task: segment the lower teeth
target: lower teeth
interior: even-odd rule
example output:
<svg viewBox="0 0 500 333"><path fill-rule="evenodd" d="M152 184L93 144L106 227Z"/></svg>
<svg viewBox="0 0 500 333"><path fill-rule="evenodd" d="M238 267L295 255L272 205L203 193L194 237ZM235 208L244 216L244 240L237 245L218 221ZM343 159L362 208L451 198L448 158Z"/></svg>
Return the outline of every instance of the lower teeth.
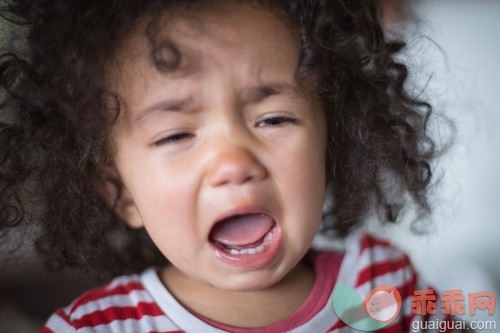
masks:
<svg viewBox="0 0 500 333"><path fill-rule="evenodd" d="M246 255L259 253L263 252L265 249L264 243L254 248L248 248L239 250L235 249L231 249L229 250L230 254L235 255ZM265 236L263 242L269 242L273 240L273 234L272 232L268 232Z"/></svg>

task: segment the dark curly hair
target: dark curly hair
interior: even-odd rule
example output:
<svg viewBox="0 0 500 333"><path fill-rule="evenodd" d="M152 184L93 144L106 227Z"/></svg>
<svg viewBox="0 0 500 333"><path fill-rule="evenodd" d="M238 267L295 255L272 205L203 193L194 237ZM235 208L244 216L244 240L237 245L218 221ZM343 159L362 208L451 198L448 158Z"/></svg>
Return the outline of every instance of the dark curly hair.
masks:
<svg viewBox="0 0 500 333"><path fill-rule="evenodd" d="M0 57L1 106L0 113L0 237L6 237L7 231L22 224L32 226L38 250L47 255L53 265L84 267L96 272L116 274L139 270L165 261L144 231L131 229L115 214L114 207L103 195L106 170L112 161L113 150L109 135L120 110L118 100L104 85L107 66L116 56L117 48L142 19L149 19L145 33L150 37L152 58L161 46L154 41L154 29L161 13L175 6L190 6L199 1L170 0L8 0L1 10L1 16L8 22L12 37ZM400 203L391 200L395 193L405 194L424 211L430 210L425 195L431 175L429 163L434 153L434 144L426 133L426 125L431 109L427 103L409 95L405 89L408 68L394 59L405 43L387 40L377 19L378 15L375 0L260 0L259 4L286 15L294 24L301 44L300 63L296 73L310 73L327 115L328 127L328 180L332 203L325 216L323 227L344 235L360 224L372 207L383 213L384 220L395 221ZM154 61L160 71L172 65Z"/></svg>

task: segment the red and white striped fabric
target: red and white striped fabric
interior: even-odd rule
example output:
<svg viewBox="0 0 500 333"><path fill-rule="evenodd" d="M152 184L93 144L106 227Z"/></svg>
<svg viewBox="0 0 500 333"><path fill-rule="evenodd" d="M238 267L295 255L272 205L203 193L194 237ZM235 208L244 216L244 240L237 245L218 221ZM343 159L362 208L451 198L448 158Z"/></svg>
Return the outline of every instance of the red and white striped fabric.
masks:
<svg viewBox="0 0 500 333"><path fill-rule="evenodd" d="M100 333L117 332L121 333L162 332L214 333L227 332L303 332L307 333L334 332L351 332L355 331L340 320L331 305L335 283L340 283L354 287L363 298L375 287L381 285L389 285L397 288L402 297L402 308L398 318L388 326L377 332L410 332L412 320L440 320L444 318L414 318L411 309L411 297L415 289L429 289L419 283L417 276L406 256L386 242L380 241L363 234L355 234L346 239L344 253L310 253L309 258L315 269L316 277L312 292L302 306L290 317L265 327L246 329L228 326L215 322L192 313L182 306L163 285L154 269L150 269L139 275L124 276L115 279L104 287L87 292L67 307L56 311L51 317L41 332L45 333L54 332L96 332Z"/></svg>

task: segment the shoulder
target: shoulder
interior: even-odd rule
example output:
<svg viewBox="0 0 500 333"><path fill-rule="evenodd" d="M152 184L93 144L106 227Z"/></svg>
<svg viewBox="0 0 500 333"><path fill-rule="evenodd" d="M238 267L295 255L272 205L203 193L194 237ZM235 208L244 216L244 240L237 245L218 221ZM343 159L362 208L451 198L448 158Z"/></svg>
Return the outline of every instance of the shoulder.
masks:
<svg viewBox="0 0 500 333"><path fill-rule="evenodd" d="M346 244L346 265L350 265L349 269L357 275L353 282L355 287L360 287L367 284L372 286L375 279L377 285L385 284L404 289L399 291L413 290L416 286L417 274L408 255L388 241L380 239L372 235L365 233L358 233L347 239Z"/></svg>
<svg viewBox="0 0 500 333"><path fill-rule="evenodd" d="M89 291L80 296L67 307L57 310L49 319L42 332L69 332L76 331L83 328L91 328L103 325L111 325L124 320L133 321L137 321L146 316L161 316L163 313L150 294L145 288L139 275L130 275L116 278L109 283L101 287ZM112 332L113 330L110 326L108 331Z"/></svg>
<svg viewBox="0 0 500 333"><path fill-rule="evenodd" d="M408 255L390 242L379 238L363 231L356 231L343 240L326 238L320 238L315 241L314 247L317 252L315 260L320 260L324 263L341 261L339 279L350 286L358 287L377 278L380 285L383 279L388 284L400 283L408 280L408 277L416 275L415 271Z"/></svg>
<svg viewBox="0 0 500 333"><path fill-rule="evenodd" d="M341 244L337 243L334 248L319 252L314 260L321 271L328 271L330 275L337 276L335 283L346 285L357 290L362 295L366 295L377 286L385 285L394 287L398 290L402 298L408 302L415 289L422 289L422 285L408 255L392 243L362 231L358 231L348 236Z"/></svg>
<svg viewBox="0 0 500 333"><path fill-rule="evenodd" d="M353 235L346 240L344 257L338 282L343 282L355 289L363 298L367 297L374 288L382 286L388 286L397 290L401 298L401 310L397 318L388 326L380 330L380 332L391 332L401 330L409 332L414 322L435 322L440 321L449 322L453 319L436 312L424 316L415 314L413 297L416 291L422 290L427 291L434 295L438 294L427 283L422 280L414 268L408 255L390 242L366 233L358 233Z"/></svg>

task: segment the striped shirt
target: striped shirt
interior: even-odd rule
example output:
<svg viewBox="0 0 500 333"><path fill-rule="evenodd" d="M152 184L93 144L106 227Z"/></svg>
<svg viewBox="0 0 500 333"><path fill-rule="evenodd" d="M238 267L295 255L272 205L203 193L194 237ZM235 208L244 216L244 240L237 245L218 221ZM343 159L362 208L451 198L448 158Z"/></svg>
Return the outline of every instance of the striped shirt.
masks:
<svg viewBox="0 0 500 333"><path fill-rule="evenodd" d="M364 299L375 286L389 285L398 289L402 302L400 314L392 323L377 331L385 333L412 331L412 321L436 321L444 318L415 316L412 312L411 299L414 290L428 288L421 284L407 256L386 242L378 240L364 234L354 234L345 241L345 249L342 253L330 252L312 252L308 257L315 269L315 280L311 293L301 307L288 318L264 327L248 329L228 326L194 314L181 305L164 286L153 268L146 270L143 274L118 277L106 286L87 292L65 308L57 310L42 329L41 333L60 332L137 333L146 332L150 333L183 332L193 333L250 332L293 332L297 333L346 332L356 331L339 319L332 305L335 284L351 286Z"/></svg>

